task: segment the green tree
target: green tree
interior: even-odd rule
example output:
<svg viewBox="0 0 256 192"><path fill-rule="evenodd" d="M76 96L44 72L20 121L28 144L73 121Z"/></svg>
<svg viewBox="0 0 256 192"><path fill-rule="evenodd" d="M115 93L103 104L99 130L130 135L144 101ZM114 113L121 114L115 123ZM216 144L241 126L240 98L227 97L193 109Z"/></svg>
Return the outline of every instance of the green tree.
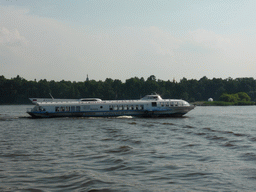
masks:
<svg viewBox="0 0 256 192"><path fill-rule="evenodd" d="M239 101L251 101L251 99L248 95L248 94L244 92L241 92L237 93L237 94L239 98Z"/></svg>
<svg viewBox="0 0 256 192"><path fill-rule="evenodd" d="M36 97L50 97L49 92L56 98L73 98L98 97L104 99L137 99L149 94L156 92L164 98L182 98L189 101L201 101L206 100L211 97L215 100L220 100L230 102L247 102L256 99L256 80L252 78L240 78L234 79L230 78L224 79L217 78L209 79L205 76L198 80L194 79L189 80L185 78L181 79L180 82L166 81L158 79L158 81L154 75L149 76L146 81L142 78L135 77L128 79L123 83L121 80L108 78L104 81L97 81L93 80L81 82L72 82L63 80L59 82L52 81L48 81L45 79L37 81L28 81L18 75L15 77L7 80L4 76L0 76L0 104L8 104L31 102L27 98Z"/></svg>
<svg viewBox="0 0 256 192"><path fill-rule="evenodd" d="M238 92L240 93L233 94L229 94L225 93L221 95L219 99L220 101L231 102L244 102L249 101L252 99L248 96L249 95L243 92Z"/></svg>

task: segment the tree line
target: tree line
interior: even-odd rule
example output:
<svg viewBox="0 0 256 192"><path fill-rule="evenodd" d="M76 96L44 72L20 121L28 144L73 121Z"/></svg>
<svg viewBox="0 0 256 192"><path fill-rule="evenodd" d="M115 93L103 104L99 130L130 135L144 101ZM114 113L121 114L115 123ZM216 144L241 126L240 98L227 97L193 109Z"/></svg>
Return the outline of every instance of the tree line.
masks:
<svg viewBox="0 0 256 192"><path fill-rule="evenodd" d="M253 78L238 78L234 79L230 78L225 79L217 78L209 79L205 76L198 80L194 79L189 80L185 78L181 79L180 82L172 81L165 81L158 79L153 75L152 75L146 79L135 77L128 79L123 82L121 80L108 78L103 81L87 80L83 82L69 81L61 80L63 81L53 81L55 80L48 81L45 79L31 81L18 76L7 80L4 76L0 76L0 104L27 104L31 102L28 98L42 97L50 98L49 92L55 98L68 98L73 99L94 97L108 100L111 99L138 99L148 94L154 93L158 93L164 98L170 98L183 99L190 102L201 101L205 101L211 98L218 101L223 94L235 94L241 92L248 94L252 101L255 101L256 95L256 80Z"/></svg>

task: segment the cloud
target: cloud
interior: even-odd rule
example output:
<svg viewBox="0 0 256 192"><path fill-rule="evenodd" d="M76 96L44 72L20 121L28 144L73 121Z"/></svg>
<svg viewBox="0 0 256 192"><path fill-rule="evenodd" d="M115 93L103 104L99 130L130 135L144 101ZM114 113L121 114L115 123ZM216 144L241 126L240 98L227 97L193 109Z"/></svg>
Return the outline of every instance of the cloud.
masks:
<svg viewBox="0 0 256 192"><path fill-rule="evenodd" d="M221 35L217 34L212 31L210 31L203 29L198 29L194 31L190 31L188 34L188 39L195 44L202 46L206 48L215 49L226 49L226 47L230 45L230 39Z"/></svg>
<svg viewBox="0 0 256 192"><path fill-rule="evenodd" d="M225 59L233 60L241 62L246 61L255 61L256 57L256 52L254 48L256 41L255 37L251 35L243 34L233 34L223 35L215 33L215 32L202 29L198 29L198 30L188 32L187 41L195 45L195 46L199 46L203 48L213 50L211 51L216 51L220 53L224 56L225 54Z"/></svg>
<svg viewBox="0 0 256 192"><path fill-rule="evenodd" d="M98 80L103 80L108 77L124 80L128 78L136 76L141 77L148 77L153 74L158 78L166 80L174 77L178 80L184 77L189 78L201 78L202 76L213 77L220 77L255 76L252 71L255 70L256 53L254 48L256 41L253 36L245 36L242 34L218 34L213 31L203 29L199 29L188 32L182 37L177 37L173 35L171 31L162 30L156 26L142 27L117 27L110 29L105 28L97 30L92 26L76 26L50 18L38 17L30 14L30 10L11 7L0 7L0 17L5 19L0 20L0 65L2 73L8 78L19 75L29 79L45 79L81 81L85 80L88 73L90 78Z"/></svg>
<svg viewBox="0 0 256 192"><path fill-rule="evenodd" d="M174 56L174 50L178 49L182 43L182 41L172 35L171 34L161 30L158 28L154 26L147 29L148 30L145 34L149 33L149 38L150 42L153 46L154 47L157 54L165 55Z"/></svg>
<svg viewBox="0 0 256 192"><path fill-rule="evenodd" d="M254 72L256 68L255 61L256 63L256 50L252 47L255 47L256 43L256 38L252 34L244 33L240 34L232 32L231 34L219 34L213 31L202 29L198 29L193 31L189 31L184 37L180 39L182 43L181 43L179 48L175 50L175 60L177 64L183 70L183 74L179 73L178 77L182 76L189 78L199 78L203 76L207 76L209 78L217 77L218 78L225 78L230 77L234 78L241 77L256 77Z"/></svg>
<svg viewBox="0 0 256 192"><path fill-rule="evenodd" d="M146 28L122 27L111 29L107 29L100 31L93 30L90 26L76 27L53 19L38 17L29 14L29 10L21 11L17 11L16 8L5 8L0 17L9 19L0 22L2 45L19 43L23 46L15 47L5 47L12 55L12 60L6 69L11 66L16 66L12 72L14 77L17 74L27 76L32 79L37 78L58 79L84 80L87 74L96 79L104 79L108 77L123 79L135 76L147 76L151 75L165 67L166 62L161 59L162 56L169 58L174 57L174 50L179 47L181 42L168 33L161 30L154 26Z"/></svg>
<svg viewBox="0 0 256 192"><path fill-rule="evenodd" d="M18 30L16 29L15 29L11 31L10 32L7 28L3 27L4 28L0 29L0 44L8 46L15 46L26 45L27 43L27 42L24 36L21 36Z"/></svg>

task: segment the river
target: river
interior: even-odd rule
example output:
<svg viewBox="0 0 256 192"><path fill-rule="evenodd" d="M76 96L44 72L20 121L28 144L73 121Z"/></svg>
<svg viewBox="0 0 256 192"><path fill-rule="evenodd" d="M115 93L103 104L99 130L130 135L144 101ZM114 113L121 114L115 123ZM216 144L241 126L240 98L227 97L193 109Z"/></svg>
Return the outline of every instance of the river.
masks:
<svg viewBox="0 0 256 192"><path fill-rule="evenodd" d="M50 191L132 191L247 191L256 191L256 106L203 107L199 106L181 118L133 118L129 117L113 118L66 118L32 119L24 112L32 105L0 105L0 191L29 191L33 192Z"/></svg>

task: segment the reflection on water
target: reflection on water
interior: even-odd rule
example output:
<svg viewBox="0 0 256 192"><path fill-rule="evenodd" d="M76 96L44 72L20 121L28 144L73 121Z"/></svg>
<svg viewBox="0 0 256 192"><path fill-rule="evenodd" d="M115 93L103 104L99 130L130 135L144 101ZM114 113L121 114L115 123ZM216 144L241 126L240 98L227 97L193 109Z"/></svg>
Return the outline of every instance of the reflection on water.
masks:
<svg viewBox="0 0 256 192"><path fill-rule="evenodd" d="M256 191L256 131L255 127L256 119L256 106L224 107L198 107L183 118L133 118L129 117L117 118L67 118L45 119L32 119L24 113L29 106L0 106L0 174L1 180L0 191Z"/></svg>

